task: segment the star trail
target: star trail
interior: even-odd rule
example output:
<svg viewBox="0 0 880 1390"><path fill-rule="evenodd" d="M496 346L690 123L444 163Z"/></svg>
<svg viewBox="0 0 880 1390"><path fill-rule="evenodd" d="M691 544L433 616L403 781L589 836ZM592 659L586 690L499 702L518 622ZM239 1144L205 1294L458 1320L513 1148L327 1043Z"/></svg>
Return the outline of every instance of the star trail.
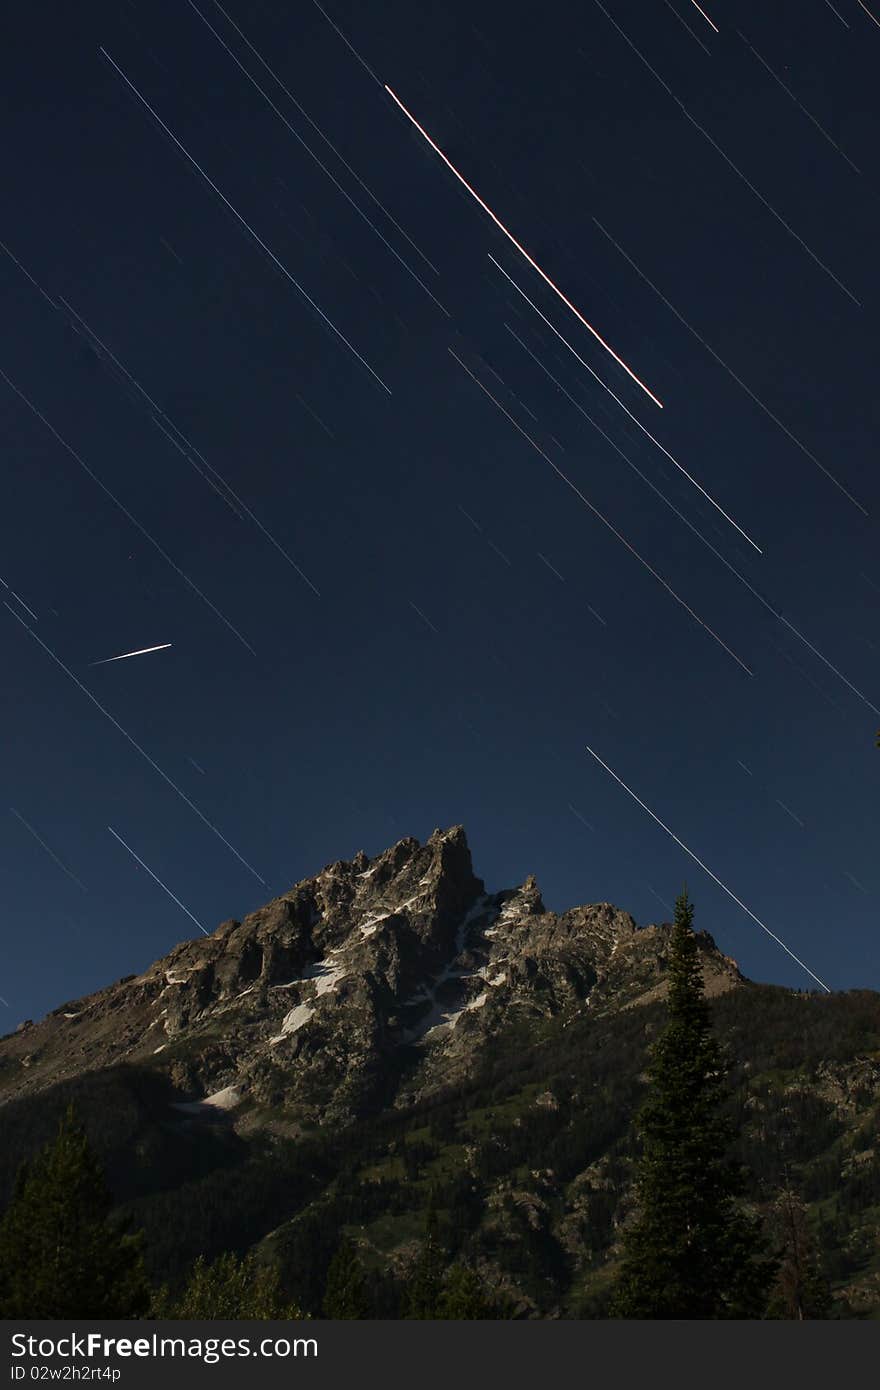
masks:
<svg viewBox="0 0 880 1390"><path fill-rule="evenodd" d="M750 977L827 990L880 985L875 953L880 684L876 350L880 18L863 0L553 2L525 27L497 0L243 6L240 0L47 5L10 13L0 64L6 102L0 293L6 336L0 367L4 788L8 813L0 822L0 890L6 939L0 997L14 1023L146 966L186 935L245 914L329 861L462 822L490 889L535 872L548 907L612 901L646 924L665 915L695 860L697 918Z"/></svg>

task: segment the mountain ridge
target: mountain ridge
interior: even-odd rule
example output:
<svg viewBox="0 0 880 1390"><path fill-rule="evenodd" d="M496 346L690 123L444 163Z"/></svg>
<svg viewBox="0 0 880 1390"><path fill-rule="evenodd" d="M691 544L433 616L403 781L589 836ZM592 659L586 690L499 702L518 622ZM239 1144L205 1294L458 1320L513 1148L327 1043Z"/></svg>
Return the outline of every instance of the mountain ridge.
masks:
<svg viewBox="0 0 880 1390"><path fill-rule="evenodd" d="M353 1120L388 1095L382 1073L403 1049L410 1054L409 1098L468 1070L469 1057L518 1010L552 1017L635 1005L662 998L666 924L638 926L629 914L605 902L548 913L533 875L517 887L490 893L475 875L464 828L436 829L424 844L407 836L371 859L361 850L349 861L333 861L242 919L224 920L212 934L182 942L142 972L57 1007L38 1023L28 1022L0 1041L0 1104L78 1075L123 1062L149 1063L163 1069L191 1103L225 1110L282 1107L308 1122ZM735 962L700 934L707 993L733 988L744 981Z"/></svg>

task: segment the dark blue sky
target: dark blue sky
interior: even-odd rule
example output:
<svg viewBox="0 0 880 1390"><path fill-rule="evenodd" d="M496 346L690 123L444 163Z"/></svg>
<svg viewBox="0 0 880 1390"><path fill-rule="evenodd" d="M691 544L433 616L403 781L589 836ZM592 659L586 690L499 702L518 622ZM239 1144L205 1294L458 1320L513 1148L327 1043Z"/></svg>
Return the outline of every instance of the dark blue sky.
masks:
<svg viewBox="0 0 880 1390"><path fill-rule="evenodd" d="M550 908L609 899L649 923L688 879L699 921L752 977L807 987L812 981L672 841L585 750L590 746L765 924L833 988L880 985L876 946L880 670L876 350L880 29L854 0L706 1L717 35L690 0L551 3L516 14L500 2L271 4L197 1L199 9L353 201L314 162L188 3L45 4L11 14L0 60L5 116L2 241L21 266L0 253L1 369L81 458L78 463L1 377L2 559L2 624L1 1011L9 1026L145 966L196 928L108 831L109 825L209 931L332 861L462 821L490 889L536 874ZM382 89L386 81L559 287L664 402L660 411L578 322L456 181ZM488 259L490 253L580 355L719 505L706 499L635 426ZM333 325L332 331L151 117L101 47ZM557 475L549 458L708 627L701 626ZM264 887L162 777L157 766L266 882ZM105 666L90 662L163 642L171 649ZM609 235L718 356L690 332L609 239ZM668 506L576 408L587 412L672 506ZM157 767L147 761L71 679L79 680ZM260 523L225 503L220 475ZM721 507L755 540L761 555L721 516ZM337 335L341 334L388 386L389 395ZM230 20L288 87L282 91ZM154 411L106 354L139 381Z"/></svg>

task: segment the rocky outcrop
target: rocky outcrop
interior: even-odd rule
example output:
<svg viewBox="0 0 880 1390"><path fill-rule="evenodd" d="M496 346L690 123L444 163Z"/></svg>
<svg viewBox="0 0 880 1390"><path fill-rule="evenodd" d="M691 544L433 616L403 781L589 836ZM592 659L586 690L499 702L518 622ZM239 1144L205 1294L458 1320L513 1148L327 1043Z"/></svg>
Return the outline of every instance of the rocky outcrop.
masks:
<svg viewBox="0 0 880 1390"><path fill-rule="evenodd" d="M407 837L370 861L362 852L349 862L334 862L243 920L223 922L211 936L183 943L145 972L54 1010L48 1017L0 1041L0 1101L47 1088L59 1080L128 1060L165 1069L188 1101L242 1116L252 1123L343 1123L391 1101L406 1103L467 1073L493 1035L514 1018L529 1020L638 1006L663 995L669 927L638 928L632 917L607 903L548 913L533 877L515 889L488 894L474 872L464 830L434 831L424 844ZM735 965L702 936L704 971L710 994L734 987L742 979Z"/></svg>

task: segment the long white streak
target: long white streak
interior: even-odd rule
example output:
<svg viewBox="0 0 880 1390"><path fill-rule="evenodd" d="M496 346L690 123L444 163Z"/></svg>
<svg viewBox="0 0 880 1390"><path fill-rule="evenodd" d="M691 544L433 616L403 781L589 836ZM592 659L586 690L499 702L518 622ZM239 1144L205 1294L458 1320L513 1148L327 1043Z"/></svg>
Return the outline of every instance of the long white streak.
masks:
<svg viewBox="0 0 880 1390"><path fill-rule="evenodd" d="M224 624L249 652L255 654L254 650L242 635L171 558L155 539L73 448L55 429L48 420L0 367L0 375L7 384L31 410L56 439L146 539L189 587Z"/></svg>
<svg viewBox="0 0 880 1390"><path fill-rule="evenodd" d="M151 416L152 421L217 495L240 519L249 518L315 594L320 598L320 592L289 554L226 480L206 459L131 373L97 334L62 296L60 301L95 341L126 379L140 394L155 414ZM203 472L194 459L197 458L208 472Z"/></svg>
<svg viewBox="0 0 880 1390"><path fill-rule="evenodd" d="M691 35L707 55L711 56L711 52L705 43L699 37L683 17L676 10L669 0L663 0L667 7L674 16Z"/></svg>
<svg viewBox="0 0 880 1390"><path fill-rule="evenodd" d="M345 44L352 54L378 85L382 85L379 78L374 71L350 42L343 32L332 19L318 2L318 0L313 0L314 4Z"/></svg>
<svg viewBox="0 0 880 1390"><path fill-rule="evenodd" d="M507 238L566 306L639 387L662 409L662 403L649 389L571 302L518 241L465 179L386 83L385 89L417 130L454 175Z"/></svg>
<svg viewBox="0 0 880 1390"><path fill-rule="evenodd" d="M286 267L210 178L202 167L189 153L104 48L98 49L110 63L136 97L219 198L288 280L352 354L388 394L393 394L387 385L304 289Z"/></svg>
<svg viewBox="0 0 880 1390"><path fill-rule="evenodd" d="M647 429L611 389L601 379L576 351L537 306L489 253L489 258L505 277L577 360L601 385L641 431L688 480L701 494L760 555L764 553L756 543L702 486Z"/></svg>
<svg viewBox="0 0 880 1390"><path fill-rule="evenodd" d="M863 173L793 92L739 30L737 30L738 36L793 102L812 123L829 144L837 151L857 174Z"/></svg>
<svg viewBox="0 0 880 1390"><path fill-rule="evenodd" d="M2 577L0 577L0 583L15 599L35 621L39 620L36 614L30 608Z"/></svg>
<svg viewBox="0 0 880 1390"><path fill-rule="evenodd" d="M108 829L114 837L149 875L197 926L206 936L211 935L188 909L173 893L167 886L149 867L113 828L108 825Z"/></svg>
<svg viewBox="0 0 880 1390"><path fill-rule="evenodd" d="M718 28L697 2L697 0L692 0L690 1L710 26L716 33L720 32Z"/></svg>
<svg viewBox="0 0 880 1390"><path fill-rule="evenodd" d="M640 59L676 104L688 120L704 137L779 223L810 257L834 282L857 307L862 308L861 302L817 255L787 221L783 218L708 132L690 113L683 103L601 3L601 0L594 0L594 2L632 50Z"/></svg>
<svg viewBox="0 0 880 1390"><path fill-rule="evenodd" d="M880 28L880 20L877 19L863 2L863 0L857 0L857 2L863 10L877 27Z"/></svg>
<svg viewBox="0 0 880 1390"><path fill-rule="evenodd" d="M303 117L332 151L339 161L389 221L411 246L435 275L440 275L439 270L424 254L413 239L405 231L364 181L348 163L339 151L292 93L275 71L265 60L228 13L219 3L219 0L213 0L214 4L262 66L270 75Z"/></svg>
<svg viewBox="0 0 880 1390"><path fill-rule="evenodd" d="M6 1008L10 1007L7 1000L1 996L0 997L0 1003L2 1003Z"/></svg>
<svg viewBox="0 0 880 1390"><path fill-rule="evenodd" d="M186 0L190 7L214 36L247 79L260 94L283 123L289 132L330 180L358 215L382 242L399 263L435 304L447 317L451 317L450 313L400 255L383 234L350 196L338 180L296 130L265 90L245 67L234 52L195 4L193 0Z"/></svg>
<svg viewBox="0 0 880 1390"><path fill-rule="evenodd" d="M173 644L167 643L158 645L145 649L141 649L105 659L89 663L93 667L121 660L170 648Z"/></svg>
<svg viewBox="0 0 880 1390"><path fill-rule="evenodd" d="M828 7L833 12L843 25L849 29L850 25L830 2L830 0L825 0Z"/></svg>
<svg viewBox="0 0 880 1390"><path fill-rule="evenodd" d="M240 854L218 829L177 785L133 737L97 699L77 677L5 601L4 606L46 653L88 699L123 736L129 743L178 796L231 852L238 861L265 887L267 883Z"/></svg>
<svg viewBox="0 0 880 1390"><path fill-rule="evenodd" d="M794 434L789 428L754 392L654 284L600 222L593 216L593 222L636 272L642 278L689 332L693 335L741 388L797 447L866 517L870 514L847 490L840 482Z"/></svg>
<svg viewBox="0 0 880 1390"><path fill-rule="evenodd" d="M84 893L88 891L85 885L67 866L42 838L34 828L15 807L9 807L10 811L27 830L53 861Z"/></svg>
<svg viewBox="0 0 880 1390"><path fill-rule="evenodd" d="M723 649L749 676L754 675L752 671L694 611L580 490L574 483L527 433L514 418L450 348L449 352L478 386L550 466L557 475L571 490L675 600Z"/></svg>
<svg viewBox="0 0 880 1390"><path fill-rule="evenodd" d="M588 745L587 750L590 754L636 802L689 856L728 896L812 978L830 994L832 990L774 933L707 867L674 833Z"/></svg>

